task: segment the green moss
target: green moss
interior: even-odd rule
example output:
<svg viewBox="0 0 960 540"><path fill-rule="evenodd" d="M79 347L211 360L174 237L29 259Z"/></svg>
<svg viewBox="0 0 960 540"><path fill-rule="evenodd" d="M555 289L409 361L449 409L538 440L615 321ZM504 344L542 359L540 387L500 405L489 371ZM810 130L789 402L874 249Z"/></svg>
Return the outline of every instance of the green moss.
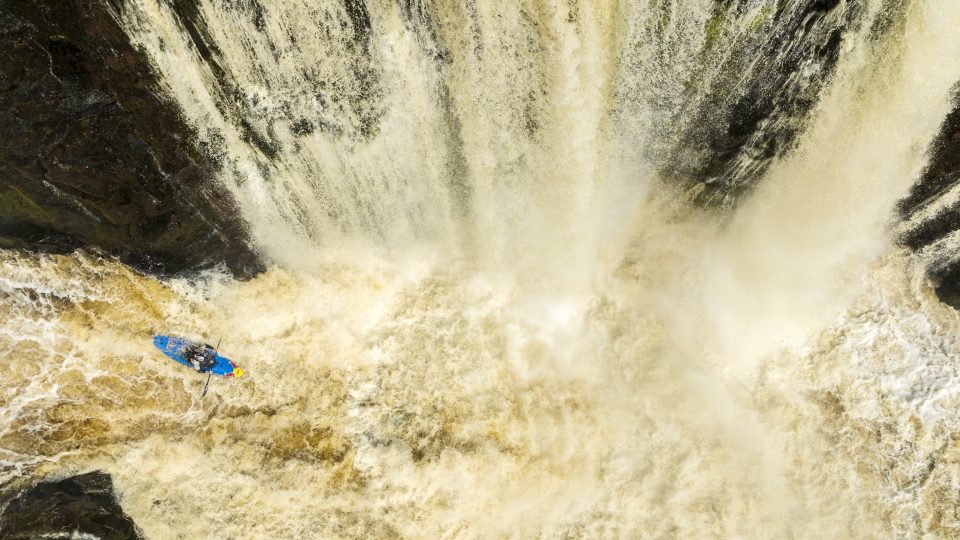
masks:
<svg viewBox="0 0 960 540"><path fill-rule="evenodd" d="M770 19L773 12L773 5L768 3L762 6L755 17L751 21L748 27L751 32L755 32L761 29Z"/></svg>
<svg viewBox="0 0 960 540"><path fill-rule="evenodd" d="M56 213L44 208L37 204L25 194L13 187L9 187L6 191L0 191L0 216L11 219L26 219L38 223L46 223L54 221L57 219Z"/></svg>
<svg viewBox="0 0 960 540"><path fill-rule="evenodd" d="M726 18L724 11L718 10L707 22L704 29L705 37L705 41L704 48L708 48L720 38L722 33L722 29Z"/></svg>

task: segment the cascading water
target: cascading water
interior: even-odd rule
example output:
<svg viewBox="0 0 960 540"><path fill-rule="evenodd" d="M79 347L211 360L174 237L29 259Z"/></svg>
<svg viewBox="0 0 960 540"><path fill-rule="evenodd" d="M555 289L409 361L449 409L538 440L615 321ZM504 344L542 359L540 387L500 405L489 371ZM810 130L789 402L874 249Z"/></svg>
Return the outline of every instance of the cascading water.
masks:
<svg viewBox="0 0 960 540"><path fill-rule="evenodd" d="M920 269L890 242L891 210L918 174L960 75L960 13L949 0L804 2L676 0L572 2L288 1L127 0L115 12L133 42L148 55L237 201L271 270L245 283L215 271L158 281L93 255L45 256L0 251L0 350L5 358L39 359L1 364L0 476L7 481L99 467L113 475L124 508L151 538L514 537L947 537L959 534L957 449L960 372L952 363L960 317L934 299ZM784 41L783 59L805 47L802 35L783 34L787 19L840 36L835 68L810 55L789 79L793 90L824 85L808 117L780 103L723 173L738 190L762 173L764 182L727 214L690 205L700 188L676 189L674 160L712 151L693 137L711 103L741 102L750 80L765 69L765 43ZM242 363L250 378L218 384L200 401L195 377L164 362L148 345L153 332L225 337L223 349ZM773 158L760 152L783 124L800 134Z"/></svg>

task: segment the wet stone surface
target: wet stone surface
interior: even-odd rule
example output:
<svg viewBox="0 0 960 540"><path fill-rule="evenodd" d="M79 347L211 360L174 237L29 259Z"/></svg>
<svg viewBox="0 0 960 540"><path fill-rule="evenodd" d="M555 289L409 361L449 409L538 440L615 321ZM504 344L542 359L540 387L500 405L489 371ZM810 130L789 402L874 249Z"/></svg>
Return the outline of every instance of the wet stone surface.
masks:
<svg viewBox="0 0 960 540"><path fill-rule="evenodd" d="M104 540L123 540L144 538L138 528L119 505L110 476L102 472L95 471L61 480L44 482L23 490L12 497L0 514L0 537L9 540L24 540L40 538L98 538Z"/></svg>
<svg viewBox="0 0 960 540"><path fill-rule="evenodd" d="M247 232L232 198L215 179L220 165L217 150L198 143L193 131L182 118L178 106L163 94L146 56L134 47L117 22L116 14L126 8L122 4L105 0L54 0L47 2L0 1L0 247L63 253L83 246L115 256L141 269L154 272L173 272L225 263L238 277L257 274L261 263L248 245Z"/></svg>

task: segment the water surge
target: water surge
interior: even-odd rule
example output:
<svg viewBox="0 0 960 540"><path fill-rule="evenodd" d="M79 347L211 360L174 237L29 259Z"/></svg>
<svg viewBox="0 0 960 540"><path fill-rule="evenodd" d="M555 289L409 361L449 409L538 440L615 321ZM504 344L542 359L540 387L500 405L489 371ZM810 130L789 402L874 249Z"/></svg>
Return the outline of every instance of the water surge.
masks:
<svg viewBox="0 0 960 540"><path fill-rule="evenodd" d="M19 482L49 474L98 469L111 473L123 507L149 538L510 537L647 538L871 538L957 535L960 372L954 364L959 316L936 299L918 261L891 241L895 206L918 176L960 76L960 13L947 1L734 2L724 10L704 1L606 2L332 2L297 0L284 3L130 0L115 12L132 41L146 53L207 151L217 155L221 174L270 269L245 282L220 269L158 279L87 252L57 256L0 251L0 353L10 361L0 364L0 480ZM731 73L763 71L760 43L809 44L802 34L784 34L784 20L804 20L839 39L829 56L810 44L805 84L790 79L791 93L815 85L804 110L771 107L783 122L761 121L722 169L726 190L679 180L675 160L689 159L706 103L740 103L757 79ZM148 344L158 331L216 340L247 372L245 379L217 381L203 400L195 374L166 362ZM704 203L703 194L733 193L722 211ZM703 143L701 161L718 163L720 149Z"/></svg>

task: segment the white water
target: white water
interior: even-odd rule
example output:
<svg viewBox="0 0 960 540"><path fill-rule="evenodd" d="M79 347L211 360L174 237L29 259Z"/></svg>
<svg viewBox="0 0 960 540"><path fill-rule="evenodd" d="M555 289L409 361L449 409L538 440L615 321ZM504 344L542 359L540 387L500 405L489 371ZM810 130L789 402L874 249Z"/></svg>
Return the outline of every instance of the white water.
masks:
<svg viewBox="0 0 960 540"><path fill-rule="evenodd" d="M775 162L761 187L727 221L689 207L656 181L663 126L684 104L663 104L696 71L709 2L477 5L471 10L429 5L433 23L410 24L396 5L372 1L369 54L350 43L351 34L342 6L304 1L267 7L263 32L245 12L199 2L226 68L241 90L250 123L280 141L277 157L269 160L218 107L216 85L164 2L139 0L121 15L132 38L145 48L202 138L217 129L225 156L223 180L239 201L257 244L276 267L243 284L215 272L162 282L91 257L0 255L2 356L39 361L4 363L0 460L4 477L101 469L113 474L125 509L151 538L514 537L948 537L957 534L958 470L955 444L960 376L954 364L960 318L934 299L918 268L888 241L892 206L916 177L960 73L960 15L947 0L914 2L883 39L870 42L860 29L847 36L838 70L793 153ZM219 382L202 402L197 378L162 361L148 342L159 331L225 339L224 351L239 361L249 377ZM316 99L305 70L339 83L343 95L360 95L363 70L375 73L375 96ZM339 126L340 132L293 136L286 119L289 112ZM747 29L760 13L759 3L725 24ZM364 108L380 110L374 134L360 134ZM867 22L884 7L867 3Z"/></svg>

